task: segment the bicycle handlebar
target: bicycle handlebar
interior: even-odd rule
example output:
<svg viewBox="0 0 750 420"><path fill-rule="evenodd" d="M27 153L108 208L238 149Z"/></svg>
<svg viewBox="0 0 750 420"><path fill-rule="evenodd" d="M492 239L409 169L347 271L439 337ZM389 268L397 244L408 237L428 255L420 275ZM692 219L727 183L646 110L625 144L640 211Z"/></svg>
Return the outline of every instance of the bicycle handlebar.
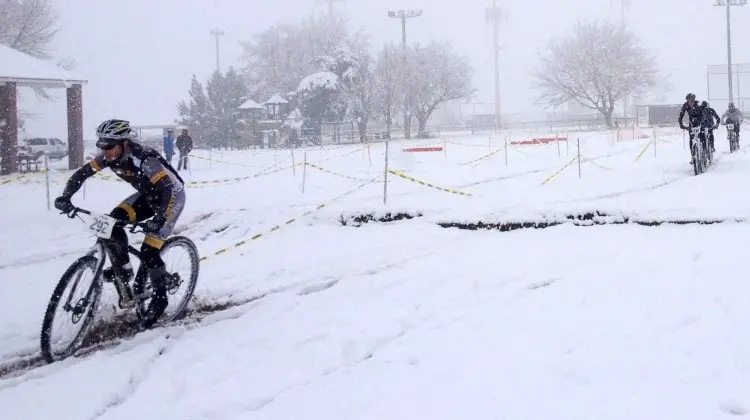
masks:
<svg viewBox="0 0 750 420"><path fill-rule="evenodd" d="M145 233L144 228L144 224L135 222L132 223L128 221L116 220L115 225L123 228L129 225L132 225L128 230L132 233ZM88 215L92 215L92 212L85 209L74 206L72 211L68 212L63 211L61 214L65 214L67 217L72 219L76 217L78 213L80 213ZM137 227L142 229L140 231L136 231Z"/></svg>

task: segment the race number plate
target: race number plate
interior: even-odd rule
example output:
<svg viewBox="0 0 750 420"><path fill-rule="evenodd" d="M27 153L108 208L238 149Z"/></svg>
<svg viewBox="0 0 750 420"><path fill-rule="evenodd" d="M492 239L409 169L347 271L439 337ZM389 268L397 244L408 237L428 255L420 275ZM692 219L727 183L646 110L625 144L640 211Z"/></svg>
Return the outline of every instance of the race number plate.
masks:
<svg viewBox="0 0 750 420"><path fill-rule="evenodd" d="M92 215L92 222L89 226L89 228L97 237L105 239L110 239L112 234L113 228L115 227L117 220L107 215Z"/></svg>
<svg viewBox="0 0 750 420"><path fill-rule="evenodd" d="M728 124L726 125L728 130L733 130L734 128L734 124Z"/></svg>

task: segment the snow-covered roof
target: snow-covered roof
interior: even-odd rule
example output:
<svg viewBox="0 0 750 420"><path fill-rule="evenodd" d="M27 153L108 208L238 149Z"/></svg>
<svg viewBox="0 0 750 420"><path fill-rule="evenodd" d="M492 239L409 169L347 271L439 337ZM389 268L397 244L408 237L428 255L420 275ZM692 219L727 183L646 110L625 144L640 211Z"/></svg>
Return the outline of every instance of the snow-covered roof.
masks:
<svg viewBox="0 0 750 420"><path fill-rule="evenodd" d="M251 99L248 99L248 100L238 107L238 109L264 109L264 107L258 103Z"/></svg>
<svg viewBox="0 0 750 420"><path fill-rule="evenodd" d="M87 80L77 78L71 73L59 67L52 62L47 60L38 59L0 43L0 83L7 82L14 82L20 85L47 86L55 86L64 87L70 84L85 84Z"/></svg>
<svg viewBox="0 0 750 420"><path fill-rule="evenodd" d="M268 104L288 104L289 102L283 98L278 94L275 94L265 102L266 106Z"/></svg>
<svg viewBox="0 0 750 420"><path fill-rule="evenodd" d="M311 90L320 88L335 89L340 78L334 73L325 71L323 72L313 73L304 78L299 84L298 91L305 90Z"/></svg>

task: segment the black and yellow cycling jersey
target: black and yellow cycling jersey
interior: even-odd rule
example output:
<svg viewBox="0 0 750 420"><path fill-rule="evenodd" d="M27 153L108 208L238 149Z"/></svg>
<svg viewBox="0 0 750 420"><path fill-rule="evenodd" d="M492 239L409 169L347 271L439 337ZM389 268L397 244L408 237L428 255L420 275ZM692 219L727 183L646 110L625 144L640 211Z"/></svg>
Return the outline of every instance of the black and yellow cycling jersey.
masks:
<svg viewBox="0 0 750 420"><path fill-rule="evenodd" d="M174 206L175 197L184 195L184 182L174 169L154 150L128 140L120 157L113 161L107 161L102 153L98 155L75 172L67 182L63 195L70 197L76 193L85 181L96 173L109 168L120 178L131 185L137 191L145 197L155 213L168 217L170 211Z"/></svg>

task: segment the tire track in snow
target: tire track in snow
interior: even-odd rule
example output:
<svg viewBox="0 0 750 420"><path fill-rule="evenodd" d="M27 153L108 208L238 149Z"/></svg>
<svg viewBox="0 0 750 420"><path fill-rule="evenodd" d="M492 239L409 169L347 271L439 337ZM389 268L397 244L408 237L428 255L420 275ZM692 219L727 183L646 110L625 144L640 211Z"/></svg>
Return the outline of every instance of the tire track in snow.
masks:
<svg viewBox="0 0 750 420"><path fill-rule="evenodd" d="M174 340L178 339L182 336L182 332L177 331L176 334L168 334L163 337L163 342L157 347L156 351L133 372L132 372L128 383L111 397L109 401L92 416L88 420L95 420L100 418L106 414L111 410L126 403L132 395L134 395L141 383L147 379L151 370L161 357L172 349L176 343Z"/></svg>
<svg viewBox="0 0 750 420"><path fill-rule="evenodd" d="M253 304L274 292L270 292L262 295L257 295L240 300L225 302L216 302L206 307L197 309L193 308L186 317L168 324L159 324L152 330L143 331L138 328L137 322L123 314L116 322L121 323L111 328L121 328L125 330L123 334L100 341L90 337L86 340L92 340L89 345L82 347L72 356L64 360L49 364L42 358L38 349L22 351L12 355L4 355L4 363L0 364L0 391L7 388L17 386L29 380L42 378L54 372L87 361L88 357L98 352L112 350L112 354L117 354L143 344L153 338L153 334L161 334L172 335L195 328L206 326L219 322L239 318L252 308L242 308ZM138 336L144 334L143 338Z"/></svg>
<svg viewBox="0 0 750 420"><path fill-rule="evenodd" d="M696 178L692 171L686 170L684 175L646 186L633 188L605 194L571 200L564 200L542 203L546 205L555 204L567 204L594 201L602 199L614 198L637 193L651 191L667 186L675 184L681 181L691 180ZM707 171L707 173L722 161L724 157L730 154L730 152L724 151L716 155L713 162ZM748 151L749 149L744 149L743 153Z"/></svg>
<svg viewBox="0 0 750 420"><path fill-rule="evenodd" d="M35 254L25 257L20 258L8 263L0 264L0 270L23 267L25 266L36 265L58 259L75 255L78 256L82 256L89 248L82 248L66 252L54 252Z"/></svg>
<svg viewBox="0 0 750 420"><path fill-rule="evenodd" d="M541 168L533 169L526 171L509 174L477 181L452 187L458 189L467 188L490 183L504 180L517 178L542 172L555 170L560 168L559 164L554 166L549 166ZM592 162L612 157L634 150L632 147L617 152L592 158L585 160Z"/></svg>
<svg viewBox="0 0 750 420"><path fill-rule="evenodd" d="M212 302L193 307L183 319L167 324L157 324L159 328L148 331L158 331L168 327L189 329L206 327L223 320L241 317L253 308L244 307L258 303L267 297L288 292L292 292L299 296L313 295L330 289L339 284L342 278L358 278L376 275L417 259L424 258L434 255L436 251L415 253L403 258L386 262L375 266L356 270L352 273L334 277L324 277L323 282L318 275L314 279L292 282L258 294L244 295L231 294L227 296L228 300ZM88 356L98 352L130 344L139 345L139 341L135 338L138 334L148 332L137 329L134 324L131 329L128 324L124 329L124 334L106 338L102 341L94 341L89 345L78 350L71 358L49 365L42 359L38 349L25 349L12 354L0 356L0 380L11 380L10 382L0 383L0 390L21 384L27 380L41 378L56 370L55 368L48 369L47 366L63 368L86 361ZM167 329L165 333L169 334L174 329ZM387 284L382 287L388 288L393 284ZM35 370L42 370L32 375Z"/></svg>

